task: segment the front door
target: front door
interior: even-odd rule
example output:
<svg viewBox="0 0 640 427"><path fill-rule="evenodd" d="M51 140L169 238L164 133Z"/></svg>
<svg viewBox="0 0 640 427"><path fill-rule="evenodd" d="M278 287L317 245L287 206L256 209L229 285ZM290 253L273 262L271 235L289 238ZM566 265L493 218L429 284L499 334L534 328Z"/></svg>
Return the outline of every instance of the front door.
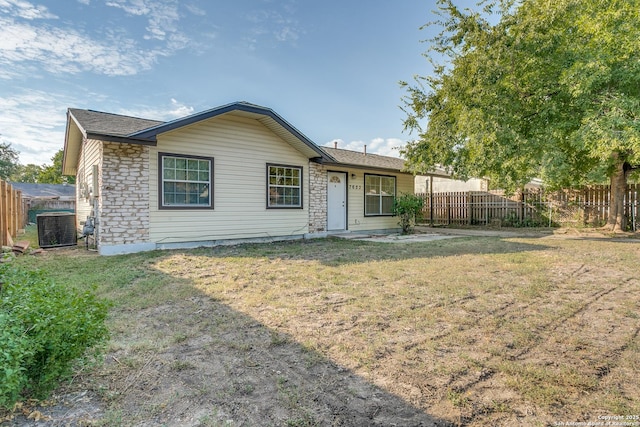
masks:
<svg viewBox="0 0 640 427"><path fill-rule="evenodd" d="M346 230L346 183L347 177L346 173L336 172L328 172L328 184L327 197L328 201L327 214L327 227L328 231Z"/></svg>

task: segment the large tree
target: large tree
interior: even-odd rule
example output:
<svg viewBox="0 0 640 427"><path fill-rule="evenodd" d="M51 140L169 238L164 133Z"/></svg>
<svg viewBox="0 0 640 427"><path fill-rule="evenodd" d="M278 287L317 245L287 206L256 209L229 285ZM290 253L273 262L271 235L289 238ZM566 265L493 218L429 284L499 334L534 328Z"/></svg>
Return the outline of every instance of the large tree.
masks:
<svg viewBox="0 0 640 427"><path fill-rule="evenodd" d="M451 0L438 0L440 19L426 27L437 27L439 32L430 42L430 48L426 55L435 69L431 76L418 76L413 84L403 83L407 90L404 108L407 114L405 128L417 133L417 139L409 143L404 152L413 171L425 171L437 164L448 166L457 177L489 177L495 185L508 189L518 188L534 177L543 178L549 186L572 186L609 180L612 187L612 201L608 226L615 230L624 229L623 200L628 174L640 164L640 0L503 0L485 4L482 10L462 10Z"/></svg>

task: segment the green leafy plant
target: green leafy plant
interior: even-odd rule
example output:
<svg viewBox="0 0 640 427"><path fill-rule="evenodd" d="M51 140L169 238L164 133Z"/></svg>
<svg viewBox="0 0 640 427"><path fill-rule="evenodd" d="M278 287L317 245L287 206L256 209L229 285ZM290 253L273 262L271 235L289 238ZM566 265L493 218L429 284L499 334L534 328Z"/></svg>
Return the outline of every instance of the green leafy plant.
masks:
<svg viewBox="0 0 640 427"><path fill-rule="evenodd" d="M424 202L422 198L413 194L403 194L394 200L394 204L392 210L394 215L399 217L399 225L401 226L403 234L410 234L414 225L421 214Z"/></svg>
<svg viewBox="0 0 640 427"><path fill-rule="evenodd" d="M108 333L105 323L108 305L89 292L82 292L54 283L41 272L26 271L4 264L0 268L0 407L9 408L18 400L25 398L43 398L67 375L71 373L74 362L89 357L88 349L99 349L98 345L106 341Z"/></svg>

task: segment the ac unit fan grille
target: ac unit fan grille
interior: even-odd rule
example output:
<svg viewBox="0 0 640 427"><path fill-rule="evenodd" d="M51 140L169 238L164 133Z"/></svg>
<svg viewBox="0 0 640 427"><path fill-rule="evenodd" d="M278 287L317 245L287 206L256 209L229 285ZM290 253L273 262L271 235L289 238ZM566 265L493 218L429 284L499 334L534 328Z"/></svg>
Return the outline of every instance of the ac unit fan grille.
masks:
<svg viewBox="0 0 640 427"><path fill-rule="evenodd" d="M42 248L47 248L67 246L73 246L77 244L77 232L76 227L75 214L65 213L45 213L36 216L37 222L39 246Z"/></svg>

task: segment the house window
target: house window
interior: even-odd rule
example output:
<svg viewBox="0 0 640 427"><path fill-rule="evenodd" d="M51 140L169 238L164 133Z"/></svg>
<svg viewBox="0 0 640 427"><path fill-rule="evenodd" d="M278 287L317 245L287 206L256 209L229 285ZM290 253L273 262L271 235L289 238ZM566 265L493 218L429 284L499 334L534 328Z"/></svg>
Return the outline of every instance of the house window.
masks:
<svg viewBox="0 0 640 427"><path fill-rule="evenodd" d="M393 206L396 190L396 178L392 176L373 175L365 174L365 216L393 215Z"/></svg>
<svg viewBox="0 0 640 427"><path fill-rule="evenodd" d="M198 208L212 208L213 158L186 156L160 153L159 158L160 184L161 189L160 208L177 208L181 209Z"/></svg>
<svg viewBox="0 0 640 427"><path fill-rule="evenodd" d="M267 208L302 208L302 168L289 166L267 164Z"/></svg>

